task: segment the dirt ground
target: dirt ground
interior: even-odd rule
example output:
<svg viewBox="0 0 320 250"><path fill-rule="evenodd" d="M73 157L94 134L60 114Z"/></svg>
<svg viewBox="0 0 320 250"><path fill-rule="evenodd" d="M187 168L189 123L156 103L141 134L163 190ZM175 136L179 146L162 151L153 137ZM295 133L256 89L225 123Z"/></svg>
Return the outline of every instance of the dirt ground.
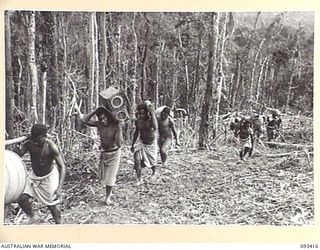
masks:
<svg viewBox="0 0 320 250"><path fill-rule="evenodd" d="M226 140L222 137L213 143L206 150L199 150L192 146L192 137L184 133L187 140L182 141L182 147L174 148L169 152L169 160L166 167L162 166L159 158L156 178L150 179L151 169L143 169L144 183L138 186L133 168L133 156L128 146L124 147L118 176L112 198L113 204L106 206L103 202L106 190L99 183L97 175L99 152L91 150L83 151L77 154L73 151L68 157L68 172L64 187L64 199L61 205L63 224L136 224L189 225L262 225L287 226L314 225L314 180L312 134L312 126L301 120L287 120L286 124L290 125L290 129L283 129L287 145L272 147L257 145L252 156L246 162L240 161L238 154L239 146L232 142L230 135ZM4 225L18 225L26 218L15 202L5 207ZM53 219L47 209L35 201L34 206L39 213L42 219L39 224L54 224ZM297 145L298 142L301 146L291 148L290 144Z"/></svg>
<svg viewBox="0 0 320 250"><path fill-rule="evenodd" d="M128 147L124 147L120 167L111 205L107 206L103 204L105 190L99 183L96 173L98 162L98 152L89 151L79 159L77 164L68 165L68 174L65 184L65 197L61 206L63 224L144 224L151 225L155 224L168 225L258 225L291 226L314 225L314 185L313 152L306 148L297 150L285 147L279 147L273 148L257 146L252 157L245 162L239 160L238 147L234 142L220 140L209 149L199 150L185 145L179 148L173 148L169 154L169 160L166 167L162 167L160 160L156 178L150 179L151 169L143 169L144 184L136 185L136 178L133 168L133 157ZM6 225L16 225L25 219L15 202L5 208L5 216L4 221ZM285 136L290 139L290 143L302 143L306 145L312 143L312 136L298 132L287 131ZM53 224L53 219L47 209L36 202L35 206L42 218L41 224ZM292 152L285 156L280 154ZM301 137L298 141L296 134Z"/></svg>

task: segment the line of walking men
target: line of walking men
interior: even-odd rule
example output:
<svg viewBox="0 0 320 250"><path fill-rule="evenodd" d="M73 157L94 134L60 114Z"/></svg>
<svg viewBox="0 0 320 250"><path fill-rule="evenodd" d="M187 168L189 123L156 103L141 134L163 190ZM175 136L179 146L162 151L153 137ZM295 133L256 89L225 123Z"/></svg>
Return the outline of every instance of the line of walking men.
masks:
<svg viewBox="0 0 320 250"><path fill-rule="evenodd" d="M40 216L32 208L32 198L36 198L40 202L48 207L56 224L61 224L61 212L58 206L61 202L63 185L66 174L66 167L61 154L56 144L47 137L47 126L44 124L36 124L32 126L29 139L14 151L22 156L29 151L31 161L31 172L28 176L26 187L23 193L18 200L19 205L28 218L23 224L33 224L41 220ZM160 113L159 117L156 117L154 105L150 102L146 101L138 105L137 110L137 116L131 149L134 155L134 169L136 173L138 186L143 182L142 173L142 168L146 167L151 169L151 179L156 176L158 146L163 166L166 166L168 156L167 154L172 142L173 136L177 146L179 143L173 119L170 116L170 108L164 107ZM100 136L100 141L101 153L99 165L99 178L103 186L105 186L105 198L104 203L107 205L111 204L112 189L115 184L120 162L121 154L121 147L123 143L122 127L124 123L119 121L104 107L100 107L90 113L83 116L81 120L86 125L92 127L96 127ZM158 130L158 143L156 136Z"/></svg>
<svg viewBox="0 0 320 250"><path fill-rule="evenodd" d="M32 209L32 197L36 198L40 202L48 207L56 224L61 224L61 212L58 206L61 202L63 185L66 174L66 168L61 154L56 144L47 137L47 126L43 124L36 124L32 126L29 140L23 143L16 151L21 157L28 152L30 153L32 171L28 178L26 187L23 193L18 200L19 205L29 218L22 224L32 224L37 222L41 219L37 213ZM157 167L157 155L159 146L161 159L164 167L166 166L168 155L168 151L171 145L173 136L177 145L179 145L178 139L173 119L170 116L170 108L164 107L157 118L154 107L151 102L146 101L137 106L137 116L131 149L134 156L134 167L137 177L137 185L143 183L142 172L142 168L146 167L151 169L151 178L155 178ZM92 127L96 127L100 136L100 141L101 153L99 165L99 177L102 185L105 186L105 198L104 203L107 205L111 204L112 190L115 184L120 162L121 154L121 147L123 143L123 137L122 128L124 123L119 121L104 107L100 107L90 113L83 116L81 121L86 125ZM239 136L241 145L240 155L240 159L245 160L247 155L251 156L254 142L254 132L259 134L262 130L255 122L245 118L233 123L235 135ZM275 119L277 127L280 123L279 119ZM273 124L269 121L268 126ZM157 131L159 135L157 140Z"/></svg>
<svg viewBox="0 0 320 250"><path fill-rule="evenodd" d="M282 125L282 121L280 113L272 113L272 115L267 117L256 114L252 116L241 116L243 117L238 116L231 119L230 126L230 130L233 131L235 138L239 138L240 150L239 155L241 160L246 161L248 157L252 156L254 146L255 142L258 143L262 143L261 138L264 131L263 127L266 126L267 135L268 141L272 141L276 139L280 136L280 130Z"/></svg>

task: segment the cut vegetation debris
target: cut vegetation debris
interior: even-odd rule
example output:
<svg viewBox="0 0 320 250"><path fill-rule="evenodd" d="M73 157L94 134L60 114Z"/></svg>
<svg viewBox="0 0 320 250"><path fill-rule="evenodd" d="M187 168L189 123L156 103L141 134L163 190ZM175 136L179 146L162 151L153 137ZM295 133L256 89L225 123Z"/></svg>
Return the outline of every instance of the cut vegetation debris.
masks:
<svg viewBox="0 0 320 250"><path fill-rule="evenodd" d="M158 177L154 180L146 178L142 185L136 186L136 178L133 168L133 156L128 147L124 148L115 189L112 198L113 204L109 206L102 204L105 190L99 183L97 176L97 171L99 152L87 149L78 150L74 149L67 153L66 157L68 164L68 175L64 186L65 197L61 207L64 224L151 224L186 225L262 225L287 226L314 225L314 178L312 142L312 127L303 134L311 133L310 139L299 143L306 147L289 147L285 146L271 147L258 145L254 152L253 157L244 162L239 160L237 145L221 138L212 146L212 150L196 150L196 140L191 137L186 138L189 147L171 150L167 167L162 167L159 161ZM5 224L18 224L24 217L16 203L6 207ZM48 209L35 203L40 210L41 224L54 224ZM151 170L143 168L143 176L147 177L151 174ZM287 130L285 134L295 134L294 130ZM286 144L291 144L290 140L286 140Z"/></svg>

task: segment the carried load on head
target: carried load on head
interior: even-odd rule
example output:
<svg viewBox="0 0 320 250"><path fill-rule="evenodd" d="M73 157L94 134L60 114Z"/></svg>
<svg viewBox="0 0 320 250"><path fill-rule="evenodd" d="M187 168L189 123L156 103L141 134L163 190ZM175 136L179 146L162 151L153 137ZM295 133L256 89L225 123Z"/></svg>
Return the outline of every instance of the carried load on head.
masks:
<svg viewBox="0 0 320 250"><path fill-rule="evenodd" d="M166 111L168 111L169 116L173 117L172 118L174 117L174 113L173 112L169 107L164 105L165 106L158 107L155 111L155 116L158 118L160 118L161 112L165 110Z"/></svg>
<svg viewBox="0 0 320 250"><path fill-rule="evenodd" d="M120 121L124 121L128 119L130 119L129 110L130 104L128 99L126 95L123 91L117 89L112 86L104 90L99 93L99 100L102 105L109 111L116 120Z"/></svg>

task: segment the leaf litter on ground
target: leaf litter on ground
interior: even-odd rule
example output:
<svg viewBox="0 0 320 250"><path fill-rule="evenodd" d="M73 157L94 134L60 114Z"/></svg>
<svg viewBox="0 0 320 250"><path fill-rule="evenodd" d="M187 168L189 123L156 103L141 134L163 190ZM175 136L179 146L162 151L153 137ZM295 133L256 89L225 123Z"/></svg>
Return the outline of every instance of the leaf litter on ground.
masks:
<svg viewBox="0 0 320 250"><path fill-rule="evenodd" d="M128 147L124 147L116 184L114 188L111 205L104 205L105 188L100 185L97 174L99 157L99 151L84 150L72 155L68 155L68 174L65 184L65 199L61 205L63 224L112 224L116 225L139 224L157 225L161 224L172 225L258 225L291 226L314 225L314 207L313 154L289 154L284 157L268 157L268 155L287 153L286 148L273 148L257 146L252 157L245 162L240 161L238 154L238 146L225 140L221 137L211 147L215 150L197 150L189 146L196 144L194 136L193 141L188 138L188 147L181 150L170 150L167 166L163 167L159 159L156 179L149 178L152 170L145 168L141 170L145 182L138 186L135 173L133 169L133 156ZM5 224L19 224L23 215L15 202L5 208ZM43 219L40 224L53 224L52 217L46 208L35 202L35 206L42 214ZM289 135L297 133L288 129Z"/></svg>

